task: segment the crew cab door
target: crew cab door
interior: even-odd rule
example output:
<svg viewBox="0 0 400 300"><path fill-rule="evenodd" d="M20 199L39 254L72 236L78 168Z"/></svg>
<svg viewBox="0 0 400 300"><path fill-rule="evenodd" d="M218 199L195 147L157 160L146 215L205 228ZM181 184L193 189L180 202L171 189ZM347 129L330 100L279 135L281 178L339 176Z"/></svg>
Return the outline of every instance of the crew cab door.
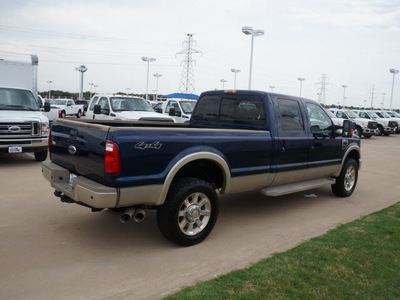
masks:
<svg viewBox="0 0 400 300"><path fill-rule="evenodd" d="M309 133L310 147L308 163L308 167L305 178L308 179L312 179L331 176L337 169L341 162L341 155L342 137L335 134L333 123L329 116L326 113L319 105L311 102L305 102L308 117L308 121L310 128Z"/></svg>
<svg viewBox="0 0 400 300"><path fill-rule="evenodd" d="M277 167L276 165L277 171L273 185L279 185L303 180L306 173L309 148L310 148L310 143L306 129L304 119L305 115L298 101L294 99L278 98L278 132Z"/></svg>

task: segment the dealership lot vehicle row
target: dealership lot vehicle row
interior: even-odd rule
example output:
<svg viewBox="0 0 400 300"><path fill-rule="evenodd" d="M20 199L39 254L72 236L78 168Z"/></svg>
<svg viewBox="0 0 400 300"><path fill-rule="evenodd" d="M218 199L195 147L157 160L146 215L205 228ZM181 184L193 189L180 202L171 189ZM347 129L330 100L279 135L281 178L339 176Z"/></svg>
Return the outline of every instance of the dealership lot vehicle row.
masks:
<svg viewBox="0 0 400 300"><path fill-rule="evenodd" d="M321 234L330 229L398 202L400 187L392 179L397 178L400 165L398 150L400 143L400 135L393 134L389 136L374 137L360 141L363 162L356 191L350 198L337 198L332 195L329 186L276 198L262 196L257 192L228 195L221 198L219 218L212 235L201 244L187 248L178 247L161 238L155 223L155 213L150 212L144 222L124 224L119 223L119 215L106 210L98 213L88 213L86 208L62 203L52 196L52 190L40 172L40 164L26 154L0 154L0 185L1 190L0 213L0 297L6 299L103 299L158 299L186 285L217 276L238 268L242 268L277 251L285 251L302 241Z"/></svg>

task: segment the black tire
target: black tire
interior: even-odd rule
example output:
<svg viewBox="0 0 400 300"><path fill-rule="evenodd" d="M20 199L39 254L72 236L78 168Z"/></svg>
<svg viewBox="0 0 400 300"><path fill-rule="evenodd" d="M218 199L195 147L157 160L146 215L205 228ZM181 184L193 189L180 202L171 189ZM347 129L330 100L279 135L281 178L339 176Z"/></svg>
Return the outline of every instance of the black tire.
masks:
<svg viewBox="0 0 400 300"><path fill-rule="evenodd" d="M81 110L80 109L76 115L78 119L79 118L81 117Z"/></svg>
<svg viewBox="0 0 400 300"><path fill-rule="evenodd" d="M61 118L65 118L66 114L65 111L61 111Z"/></svg>
<svg viewBox="0 0 400 300"><path fill-rule="evenodd" d="M199 243L205 239L211 232L217 219L219 209L218 204L218 198L216 192L210 184L200 179L188 177L176 180L171 186L164 204L157 210L157 223L160 231L167 239L181 246L191 246Z"/></svg>
<svg viewBox="0 0 400 300"><path fill-rule="evenodd" d="M356 126L354 130L354 134L355 134L359 137L361 138L362 134L362 129L358 126Z"/></svg>
<svg viewBox="0 0 400 300"><path fill-rule="evenodd" d="M35 160L38 161L45 161L47 157L48 153L48 150L44 150L46 151L34 152Z"/></svg>
<svg viewBox="0 0 400 300"><path fill-rule="evenodd" d="M336 178L336 183L331 186L333 192L336 196L341 197L347 197L351 195L354 191L357 183L358 177L358 166L356 162L353 158L347 158L343 166L339 177Z"/></svg>
<svg viewBox="0 0 400 300"><path fill-rule="evenodd" d="M372 135L364 135L364 138L368 138L367 139L372 137L370 136Z"/></svg>
<svg viewBox="0 0 400 300"><path fill-rule="evenodd" d="M379 136L383 136L382 135L384 132L383 127L380 125L378 125L378 129L377 127L378 131L377 135Z"/></svg>

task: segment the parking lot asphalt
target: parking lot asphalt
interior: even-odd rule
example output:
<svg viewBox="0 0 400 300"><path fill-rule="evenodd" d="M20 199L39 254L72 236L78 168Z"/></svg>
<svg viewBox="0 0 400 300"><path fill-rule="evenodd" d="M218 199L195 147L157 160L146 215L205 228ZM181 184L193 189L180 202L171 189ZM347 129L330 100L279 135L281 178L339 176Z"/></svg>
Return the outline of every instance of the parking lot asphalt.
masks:
<svg viewBox="0 0 400 300"><path fill-rule="evenodd" d="M231 195L221 196L219 218L211 235L201 244L186 248L179 247L165 240L157 229L155 211L147 211L146 219L141 223L120 224L119 214L106 210L94 213L87 208L72 204L61 203L53 194L53 190L41 174L40 163L36 162L31 154L0 154L0 299L159 299L185 286L223 274L232 270L245 267L276 252L284 251L309 238L323 234L330 229L399 202L400 187L398 183L400 167L400 134L362 139L362 166L357 187L353 195L348 198L337 198L332 194L329 186L313 190L275 198L262 196L258 191Z"/></svg>

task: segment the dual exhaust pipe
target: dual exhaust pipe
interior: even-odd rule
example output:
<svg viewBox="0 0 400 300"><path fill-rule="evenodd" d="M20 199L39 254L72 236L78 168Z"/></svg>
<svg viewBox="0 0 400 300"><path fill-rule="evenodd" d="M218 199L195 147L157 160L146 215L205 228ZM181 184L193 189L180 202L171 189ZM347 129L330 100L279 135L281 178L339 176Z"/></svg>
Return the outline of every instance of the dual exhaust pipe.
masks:
<svg viewBox="0 0 400 300"><path fill-rule="evenodd" d="M145 217L145 212L143 209L131 208L127 208L123 213L120 219L121 222L123 223L127 223L133 219L134 221L138 223L143 221Z"/></svg>

